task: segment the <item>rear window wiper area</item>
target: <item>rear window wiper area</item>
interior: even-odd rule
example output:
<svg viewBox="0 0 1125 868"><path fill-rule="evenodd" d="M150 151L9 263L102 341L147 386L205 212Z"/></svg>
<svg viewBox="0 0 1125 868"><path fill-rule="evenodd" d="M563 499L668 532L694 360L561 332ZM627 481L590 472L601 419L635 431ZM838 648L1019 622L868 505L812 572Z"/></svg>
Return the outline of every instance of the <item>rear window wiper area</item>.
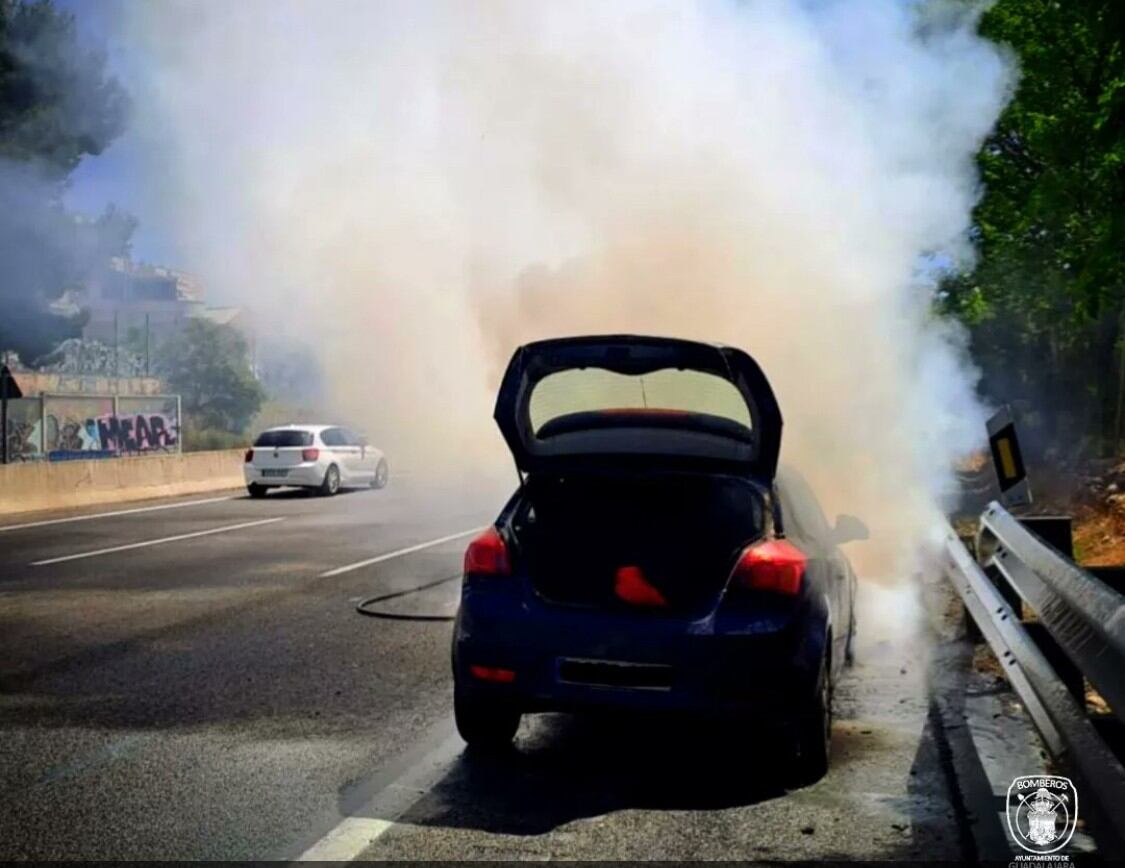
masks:
<svg viewBox="0 0 1125 868"><path fill-rule="evenodd" d="M255 447L275 448L312 446L313 438L311 432L299 431L268 431L261 434L254 443Z"/></svg>

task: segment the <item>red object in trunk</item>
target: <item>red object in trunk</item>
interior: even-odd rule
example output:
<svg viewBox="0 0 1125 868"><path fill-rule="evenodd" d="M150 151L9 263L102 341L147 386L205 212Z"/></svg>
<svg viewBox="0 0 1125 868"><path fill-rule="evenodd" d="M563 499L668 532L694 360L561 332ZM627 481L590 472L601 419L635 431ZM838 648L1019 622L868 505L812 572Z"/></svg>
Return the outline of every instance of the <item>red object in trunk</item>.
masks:
<svg viewBox="0 0 1125 868"><path fill-rule="evenodd" d="M252 463L253 459L254 453L253 449L250 449L245 452L244 461L246 463Z"/></svg>
<svg viewBox="0 0 1125 868"><path fill-rule="evenodd" d="M319 456L319 449L315 448L307 448L302 450L302 461L307 462L316 461Z"/></svg>
<svg viewBox="0 0 1125 868"><path fill-rule="evenodd" d="M615 593L618 598L632 605L654 607L667 607L668 603L663 594L646 580L642 570L636 566L623 566L617 569L615 577Z"/></svg>

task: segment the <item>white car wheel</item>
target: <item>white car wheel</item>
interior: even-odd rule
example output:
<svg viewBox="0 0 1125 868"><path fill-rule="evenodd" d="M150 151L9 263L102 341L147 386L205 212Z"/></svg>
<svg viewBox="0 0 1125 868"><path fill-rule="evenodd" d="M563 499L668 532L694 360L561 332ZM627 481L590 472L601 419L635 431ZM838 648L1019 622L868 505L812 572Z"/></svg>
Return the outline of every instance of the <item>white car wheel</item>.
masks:
<svg viewBox="0 0 1125 868"><path fill-rule="evenodd" d="M327 470L324 479L320 488L320 493L326 496L332 496L338 493L340 486L340 473L338 468L335 464L331 464Z"/></svg>

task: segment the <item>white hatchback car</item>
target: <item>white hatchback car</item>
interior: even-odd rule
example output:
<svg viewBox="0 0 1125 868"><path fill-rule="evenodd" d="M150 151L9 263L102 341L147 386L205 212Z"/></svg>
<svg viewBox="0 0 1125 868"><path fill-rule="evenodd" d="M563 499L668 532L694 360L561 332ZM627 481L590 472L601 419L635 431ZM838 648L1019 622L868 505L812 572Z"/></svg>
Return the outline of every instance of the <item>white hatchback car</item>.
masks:
<svg viewBox="0 0 1125 868"><path fill-rule="evenodd" d="M321 425L290 425L268 429L261 433L245 455L244 476L250 497L263 497L270 487L302 487L315 489L325 495L334 495L342 487L362 487L383 488L388 482L388 468L384 453L368 444L364 438L345 428Z"/></svg>

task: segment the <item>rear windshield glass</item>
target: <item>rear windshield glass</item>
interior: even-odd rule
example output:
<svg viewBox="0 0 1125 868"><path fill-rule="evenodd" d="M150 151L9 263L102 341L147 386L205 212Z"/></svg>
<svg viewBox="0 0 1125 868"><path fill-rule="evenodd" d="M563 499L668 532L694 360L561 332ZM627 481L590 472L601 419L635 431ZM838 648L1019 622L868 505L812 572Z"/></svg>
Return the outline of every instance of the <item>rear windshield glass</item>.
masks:
<svg viewBox="0 0 1125 868"><path fill-rule="evenodd" d="M674 411L712 415L736 422L748 429L752 427L750 412L742 395L733 383L717 375L706 372L668 368L640 375L622 374L600 368L588 368L562 371L546 376L535 385L530 399L529 412L533 430L538 434L545 424L553 419L571 414L595 411L640 409Z"/></svg>
<svg viewBox="0 0 1125 868"><path fill-rule="evenodd" d="M301 447L313 445L313 436L310 432L295 430L272 430L261 433L253 445L259 447Z"/></svg>

